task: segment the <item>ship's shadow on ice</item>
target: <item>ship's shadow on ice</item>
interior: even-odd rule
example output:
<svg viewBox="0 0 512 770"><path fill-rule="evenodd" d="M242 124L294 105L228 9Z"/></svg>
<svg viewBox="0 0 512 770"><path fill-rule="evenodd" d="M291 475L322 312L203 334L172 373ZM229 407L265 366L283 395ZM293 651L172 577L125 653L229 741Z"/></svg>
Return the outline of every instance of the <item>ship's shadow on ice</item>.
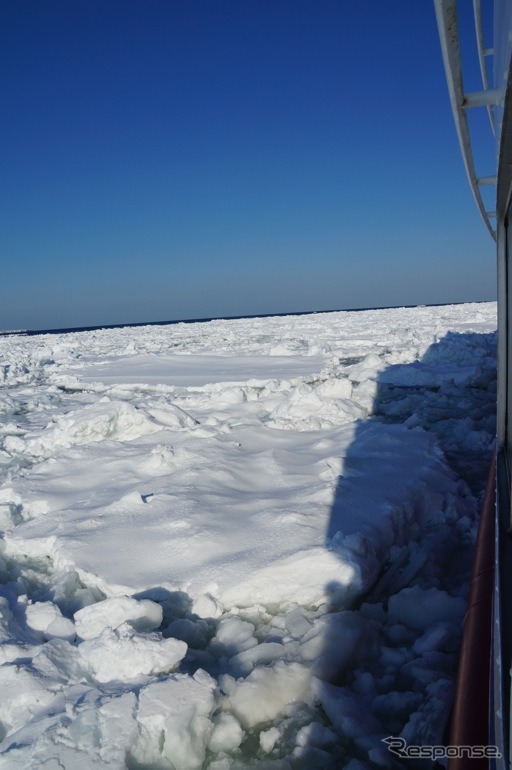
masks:
<svg viewBox="0 0 512 770"><path fill-rule="evenodd" d="M496 334L450 333L434 344L416 363L390 365L376 376L373 409L367 420L359 421L353 442L346 453L336 485L325 543L343 561L352 561L360 571L360 591L356 600L347 605L343 600L343 587L335 582L326 587L330 607L324 618L323 651L312 667L325 715L347 741L350 756L388 766L402 766L403 761L391 756L382 739L390 735L403 737L409 744L434 745L442 743L449 716L477 519L494 446L496 398ZM407 768L431 765L414 765L407 759Z"/></svg>

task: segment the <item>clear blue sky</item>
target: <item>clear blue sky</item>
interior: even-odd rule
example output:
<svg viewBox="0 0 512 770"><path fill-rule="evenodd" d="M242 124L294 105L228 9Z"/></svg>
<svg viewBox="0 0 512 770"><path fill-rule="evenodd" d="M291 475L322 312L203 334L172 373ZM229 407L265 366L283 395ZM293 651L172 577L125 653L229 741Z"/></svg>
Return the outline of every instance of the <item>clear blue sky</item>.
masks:
<svg viewBox="0 0 512 770"><path fill-rule="evenodd" d="M1 253L0 328L46 328L201 317L491 299L495 298L495 247L478 215L466 181L450 110L431 0L372 0L362 3L342 0L5 0L0 6L1 143L0 240Z"/></svg>

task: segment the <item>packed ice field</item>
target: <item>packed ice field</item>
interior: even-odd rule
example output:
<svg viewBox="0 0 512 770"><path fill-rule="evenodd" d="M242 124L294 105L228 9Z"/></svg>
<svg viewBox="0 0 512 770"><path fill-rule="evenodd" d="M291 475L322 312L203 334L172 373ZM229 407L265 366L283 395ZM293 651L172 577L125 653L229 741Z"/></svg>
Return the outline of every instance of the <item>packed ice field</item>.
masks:
<svg viewBox="0 0 512 770"><path fill-rule="evenodd" d="M0 338L0 715L0 769L234 770L253 767L268 770L400 767L382 739L400 735L410 744L441 744L450 708L476 525L495 435L496 367L496 303L274 317Z"/></svg>

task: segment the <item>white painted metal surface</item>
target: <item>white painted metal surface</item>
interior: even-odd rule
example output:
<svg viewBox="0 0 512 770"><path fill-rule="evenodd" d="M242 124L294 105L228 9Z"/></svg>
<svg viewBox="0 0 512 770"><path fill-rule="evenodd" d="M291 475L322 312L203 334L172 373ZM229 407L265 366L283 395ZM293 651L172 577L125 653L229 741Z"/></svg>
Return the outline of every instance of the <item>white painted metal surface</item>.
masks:
<svg viewBox="0 0 512 770"><path fill-rule="evenodd" d="M486 49L484 43L484 39L482 17L481 0L473 0L473 5L475 25L476 39L480 69L482 81L483 89L488 91L489 87L488 73L487 70L486 57L491 57L494 53L494 48ZM488 113L492 130L495 134L495 119L493 105L488 105Z"/></svg>
<svg viewBox="0 0 512 770"><path fill-rule="evenodd" d="M460 146L467 175L474 198L483 220L491 236L496 239L495 230L490 221L494 213L487 210L480 191L481 184L490 184L489 180L482 183L481 179L490 180L490 176L477 176L472 148L470 132L466 112L467 107L485 106L498 103L504 98L501 89L489 89L484 87L483 91L468 93L464 92L459 40L456 0L434 0L437 20L444 64L452 110Z"/></svg>

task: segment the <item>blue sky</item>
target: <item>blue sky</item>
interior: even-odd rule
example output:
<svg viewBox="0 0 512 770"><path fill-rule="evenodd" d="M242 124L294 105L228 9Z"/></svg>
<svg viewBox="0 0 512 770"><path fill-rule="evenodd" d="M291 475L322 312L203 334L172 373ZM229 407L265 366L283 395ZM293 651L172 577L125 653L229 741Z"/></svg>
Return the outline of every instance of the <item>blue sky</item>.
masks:
<svg viewBox="0 0 512 770"><path fill-rule="evenodd" d="M468 188L452 120L431 0L356 3L343 0L10 0L0 5L0 73L2 98L0 224L3 275L0 290L0 328L47 328L249 314L494 299L495 295L495 247L481 221ZM481 152L492 165L491 137L481 136Z"/></svg>

